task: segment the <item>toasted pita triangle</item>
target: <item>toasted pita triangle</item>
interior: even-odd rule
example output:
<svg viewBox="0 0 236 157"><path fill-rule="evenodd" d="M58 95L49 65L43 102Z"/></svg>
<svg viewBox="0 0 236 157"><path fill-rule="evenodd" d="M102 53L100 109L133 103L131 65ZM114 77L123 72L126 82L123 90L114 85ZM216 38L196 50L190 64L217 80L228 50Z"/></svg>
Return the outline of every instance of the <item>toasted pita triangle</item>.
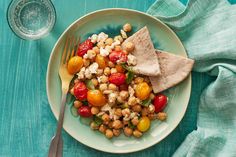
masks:
<svg viewBox="0 0 236 157"><path fill-rule="evenodd" d="M147 27L146 26L142 28L137 32L125 40L121 47L123 47L125 43L129 41L134 43L135 47L134 51L132 53L137 59L137 65L132 67L132 69L135 73L142 74L148 76L156 76L160 74L160 69L157 56L156 55L154 47Z"/></svg>
<svg viewBox="0 0 236 157"><path fill-rule="evenodd" d="M194 61L194 60L180 56L169 53L162 51L157 50L157 55L159 62L161 71L161 75L154 77L149 77L151 82L154 93L158 93L163 91L169 88L174 86L184 80L190 73L193 67Z"/></svg>

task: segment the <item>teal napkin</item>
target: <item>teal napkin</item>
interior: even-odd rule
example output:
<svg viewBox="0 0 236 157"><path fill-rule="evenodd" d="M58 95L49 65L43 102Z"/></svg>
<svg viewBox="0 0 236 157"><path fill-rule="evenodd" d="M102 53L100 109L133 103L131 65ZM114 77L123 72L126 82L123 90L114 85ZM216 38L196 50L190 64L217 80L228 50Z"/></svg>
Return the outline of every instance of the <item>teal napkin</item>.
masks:
<svg viewBox="0 0 236 157"><path fill-rule="evenodd" d="M189 134L181 145L174 154L175 157L180 157L184 156L191 157L217 157L235 157L236 155L236 6L232 5L227 0L190 0L186 7L177 0L159 0L153 4L147 12L152 15L160 19L172 28L180 38L184 45L190 58L194 59L196 63L193 71L205 73L212 76L216 76L216 78L210 85L206 87L201 96L197 121L197 129Z"/></svg>

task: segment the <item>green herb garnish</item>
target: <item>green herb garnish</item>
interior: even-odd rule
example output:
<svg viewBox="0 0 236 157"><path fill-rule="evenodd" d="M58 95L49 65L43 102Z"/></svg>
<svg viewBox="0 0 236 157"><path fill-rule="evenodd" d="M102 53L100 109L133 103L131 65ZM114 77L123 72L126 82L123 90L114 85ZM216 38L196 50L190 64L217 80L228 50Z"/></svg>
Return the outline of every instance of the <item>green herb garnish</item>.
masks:
<svg viewBox="0 0 236 157"><path fill-rule="evenodd" d="M126 79L126 83L129 84L130 84L134 77L134 73L130 71L128 71Z"/></svg>
<svg viewBox="0 0 236 157"><path fill-rule="evenodd" d="M97 126L101 125L103 122L103 120L101 119L102 118L94 115L93 118L93 120Z"/></svg>
<svg viewBox="0 0 236 157"><path fill-rule="evenodd" d="M133 72L132 68L127 65L126 63L119 64L122 66L122 67L128 71Z"/></svg>
<svg viewBox="0 0 236 157"><path fill-rule="evenodd" d="M135 124L134 126L130 120L128 123L128 127L132 128L130 129L135 129L136 128Z"/></svg>
<svg viewBox="0 0 236 157"><path fill-rule="evenodd" d="M141 104L142 106L146 106L146 107L151 104L151 99L145 99L147 100L143 100Z"/></svg>
<svg viewBox="0 0 236 157"><path fill-rule="evenodd" d="M86 87L91 90L94 90L95 88L95 87L91 80L86 80L85 83L86 83Z"/></svg>

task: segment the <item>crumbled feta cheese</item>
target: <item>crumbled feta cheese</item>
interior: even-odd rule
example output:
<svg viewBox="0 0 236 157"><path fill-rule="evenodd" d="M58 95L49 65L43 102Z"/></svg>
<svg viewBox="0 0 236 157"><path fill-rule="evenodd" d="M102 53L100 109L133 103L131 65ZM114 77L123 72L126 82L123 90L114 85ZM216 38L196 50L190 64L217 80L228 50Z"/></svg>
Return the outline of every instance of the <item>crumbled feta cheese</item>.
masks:
<svg viewBox="0 0 236 157"><path fill-rule="evenodd" d="M90 38L92 43L96 43L98 38L98 35L97 34L93 34Z"/></svg>
<svg viewBox="0 0 236 157"><path fill-rule="evenodd" d="M88 59L92 59L96 56L96 52L92 50L88 50L86 54L84 54L83 58Z"/></svg>
<svg viewBox="0 0 236 157"><path fill-rule="evenodd" d="M114 40L116 41L112 43L111 48L114 49L114 47L121 44L122 43L118 40Z"/></svg>
<svg viewBox="0 0 236 157"><path fill-rule="evenodd" d="M104 57L108 56L109 55L109 51L101 47L100 50L100 55Z"/></svg>
<svg viewBox="0 0 236 157"><path fill-rule="evenodd" d="M98 69L98 64L95 62L88 67L88 68L91 74L96 74Z"/></svg>
<svg viewBox="0 0 236 157"><path fill-rule="evenodd" d="M128 88L128 92L131 98L133 96L135 92L133 88L130 86Z"/></svg>
<svg viewBox="0 0 236 157"><path fill-rule="evenodd" d="M130 65L135 66L137 63L137 58L133 55L129 54L128 57L128 62L127 60L128 65Z"/></svg>
<svg viewBox="0 0 236 157"><path fill-rule="evenodd" d="M81 80L85 78L85 67L82 67L78 73L77 74L79 80Z"/></svg>
<svg viewBox="0 0 236 157"><path fill-rule="evenodd" d="M99 35L98 33L97 42L105 42L105 41L108 37L108 35L103 32L102 31Z"/></svg>
<svg viewBox="0 0 236 157"><path fill-rule="evenodd" d="M113 48L112 47L107 45L105 48L105 50L106 50L110 53L111 52Z"/></svg>
<svg viewBox="0 0 236 157"><path fill-rule="evenodd" d="M117 93L110 93L108 96L108 103L112 105L113 104L115 104L117 95Z"/></svg>
<svg viewBox="0 0 236 157"><path fill-rule="evenodd" d="M148 107L151 114L152 113L156 110L155 109L154 105L150 104Z"/></svg>
<svg viewBox="0 0 236 157"><path fill-rule="evenodd" d="M120 31L122 38L126 39L127 37L127 35L125 31L121 29Z"/></svg>
<svg viewBox="0 0 236 157"><path fill-rule="evenodd" d="M101 111L105 111L103 112L110 111L111 110L111 106L108 105L110 104L105 104L105 105L101 107Z"/></svg>
<svg viewBox="0 0 236 157"><path fill-rule="evenodd" d="M92 77L92 75L89 69L87 68L85 71L85 76L87 79L91 79Z"/></svg>

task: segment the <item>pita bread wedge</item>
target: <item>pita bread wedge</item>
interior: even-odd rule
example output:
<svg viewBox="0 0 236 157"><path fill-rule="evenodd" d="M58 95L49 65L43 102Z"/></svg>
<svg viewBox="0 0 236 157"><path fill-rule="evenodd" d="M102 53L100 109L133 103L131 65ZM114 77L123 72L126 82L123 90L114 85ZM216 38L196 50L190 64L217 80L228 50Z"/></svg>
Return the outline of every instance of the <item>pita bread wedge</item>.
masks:
<svg viewBox="0 0 236 157"><path fill-rule="evenodd" d="M169 88L174 86L184 80L190 73L193 67L194 61L194 60L180 56L176 55L166 52L157 50L157 55L159 62L161 71L161 75L154 77L149 77L153 88L154 93L158 93L163 91Z"/></svg>
<svg viewBox="0 0 236 157"><path fill-rule="evenodd" d="M132 69L135 73L142 74L148 76L156 76L160 74L160 69L158 61L153 44L147 27L146 26L142 28L137 32L125 40L121 47L124 47L125 42L132 42L135 46L135 48L133 52L132 53L137 59L137 65L132 67Z"/></svg>

